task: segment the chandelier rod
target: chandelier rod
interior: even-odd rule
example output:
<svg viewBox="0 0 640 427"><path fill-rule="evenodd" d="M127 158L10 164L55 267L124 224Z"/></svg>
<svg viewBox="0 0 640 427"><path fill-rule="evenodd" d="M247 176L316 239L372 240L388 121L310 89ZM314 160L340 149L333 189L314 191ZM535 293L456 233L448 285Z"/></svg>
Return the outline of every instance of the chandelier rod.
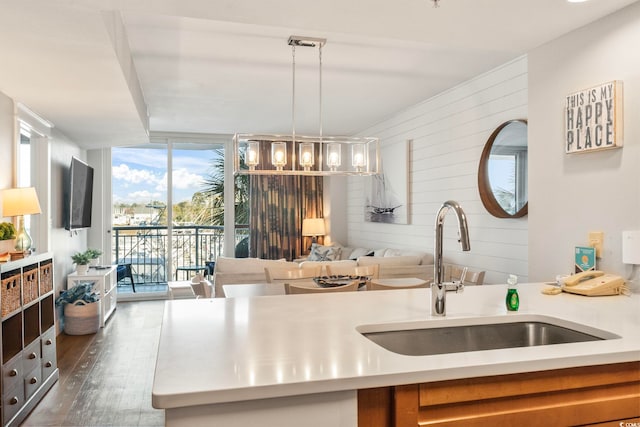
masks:
<svg viewBox="0 0 640 427"><path fill-rule="evenodd" d="M322 43L319 46L319 130L320 142L322 145L323 127L323 120L322 87Z"/></svg>
<svg viewBox="0 0 640 427"><path fill-rule="evenodd" d="M296 67L295 52L295 48L296 44L291 44L292 48L292 107L292 146L294 150L295 148L295 101L296 77Z"/></svg>

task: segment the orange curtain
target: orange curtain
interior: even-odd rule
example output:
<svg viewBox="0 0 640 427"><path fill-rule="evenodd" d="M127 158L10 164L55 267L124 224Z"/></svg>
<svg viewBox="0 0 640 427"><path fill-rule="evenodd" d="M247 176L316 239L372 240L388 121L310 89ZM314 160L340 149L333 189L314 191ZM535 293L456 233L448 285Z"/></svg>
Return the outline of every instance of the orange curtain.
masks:
<svg viewBox="0 0 640 427"><path fill-rule="evenodd" d="M310 238L301 237L302 219L309 217L323 217L323 178L319 176L288 176L254 175L250 178L250 224L249 253L251 257L267 259L282 259L293 260L303 255L310 244Z"/></svg>
<svg viewBox="0 0 640 427"><path fill-rule="evenodd" d="M306 252L311 242L311 238L301 236L302 222L304 218L323 217L323 178L311 176L279 175L251 175L249 181L250 218L249 223L249 256L266 259L283 259L292 260L300 257ZM265 166L270 163L271 151L271 145L264 140L261 144L260 158ZM287 141L287 152L288 162L292 162L292 154L297 147L291 141Z"/></svg>

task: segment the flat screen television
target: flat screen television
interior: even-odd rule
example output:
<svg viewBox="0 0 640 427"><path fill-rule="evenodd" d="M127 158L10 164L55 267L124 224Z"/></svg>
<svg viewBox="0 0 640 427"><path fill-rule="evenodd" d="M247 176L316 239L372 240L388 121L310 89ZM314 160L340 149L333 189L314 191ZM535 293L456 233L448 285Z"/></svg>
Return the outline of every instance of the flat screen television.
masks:
<svg viewBox="0 0 640 427"><path fill-rule="evenodd" d="M72 157L69 176L68 197L68 207L67 230L73 230L87 228L91 227L91 219L94 169L92 167L75 157Z"/></svg>

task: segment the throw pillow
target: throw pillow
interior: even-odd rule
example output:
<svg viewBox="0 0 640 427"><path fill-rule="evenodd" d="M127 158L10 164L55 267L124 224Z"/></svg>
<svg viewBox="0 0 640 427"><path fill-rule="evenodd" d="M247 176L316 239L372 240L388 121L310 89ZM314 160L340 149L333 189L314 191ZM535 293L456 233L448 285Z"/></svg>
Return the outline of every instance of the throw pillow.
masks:
<svg viewBox="0 0 640 427"><path fill-rule="evenodd" d="M310 261L331 261L338 260L340 256L340 252L341 248L333 246L325 246L313 243L311 247L311 251L307 260Z"/></svg>
<svg viewBox="0 0 640 427"><path fill-rule="evenodd" d="M365 248L354 248L349 257L349 259L353 260L357 260L359 257L373 255L373 250Z"/></svg>

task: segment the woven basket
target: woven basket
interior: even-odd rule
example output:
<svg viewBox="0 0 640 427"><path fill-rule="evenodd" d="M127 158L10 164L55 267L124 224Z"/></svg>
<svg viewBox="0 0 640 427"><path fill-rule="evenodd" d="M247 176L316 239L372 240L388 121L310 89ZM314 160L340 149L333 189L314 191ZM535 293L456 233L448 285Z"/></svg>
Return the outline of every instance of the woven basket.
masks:
<svg viewBox="0 0 640 427"><path fill-rule="evenodd" d="M81 300L78 300L71 304L66 304L64 311L64 332L69 335L83 335L96 333L99 329L100 325L100 301L92 303L87 303Z"/></svg>
<svg viewBox="0 0 640 427"><path fill-rule="evenodd" d="M46 263L42 263L40 267L40 295L43 295L53 290L53 273L52 268L53 264L50 262Z"/></svg>
<svg viewBox="0 0 640 427"><path fill-rule="evenodd" d="M12 312L20 308L21 279L21 275L19 270L16 271L7 273L7 275L2 277L0 294L1 301L1 314L3 318Z"/></svg>
<svg viewBox="0 0 640 427"><path fill-rule="evenodd" d="M34 268L32 269L23 271L22 281L23 293L23 304L27 304L37 299L38 297L38 268Z"/></svg>

